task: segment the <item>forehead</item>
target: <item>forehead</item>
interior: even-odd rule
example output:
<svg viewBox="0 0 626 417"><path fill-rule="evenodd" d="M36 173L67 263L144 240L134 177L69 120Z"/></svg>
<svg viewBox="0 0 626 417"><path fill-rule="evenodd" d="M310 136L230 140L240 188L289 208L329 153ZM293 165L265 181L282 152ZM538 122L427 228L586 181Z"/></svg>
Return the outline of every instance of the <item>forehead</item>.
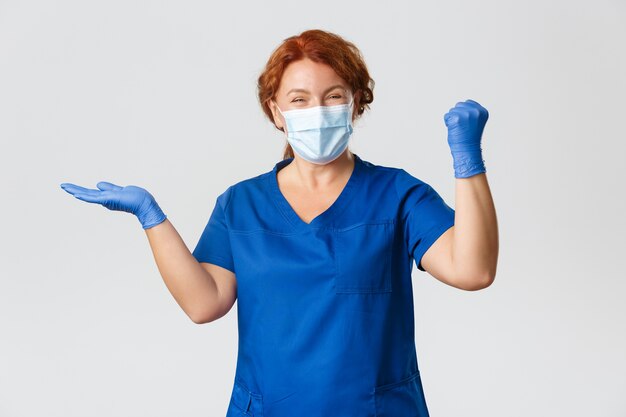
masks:
<svg viewBox="0 0 626 417"><path fill-rule="evenodd" d="M286 68L283 74L279 88L280 93L285 92L292 88L302 88L314 92L317 90L322 90L329 86L336 84L340 84L346 87L345 81L327 64L315 62L307 58L290 63Z"/></svg>

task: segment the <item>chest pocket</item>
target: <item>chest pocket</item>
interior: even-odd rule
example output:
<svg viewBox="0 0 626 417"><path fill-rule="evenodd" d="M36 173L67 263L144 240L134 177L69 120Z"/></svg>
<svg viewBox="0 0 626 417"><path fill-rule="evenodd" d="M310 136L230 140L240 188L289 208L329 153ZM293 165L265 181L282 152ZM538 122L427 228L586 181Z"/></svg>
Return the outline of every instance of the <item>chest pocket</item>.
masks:
<svg viewBox="0 0 626 417"><path fill-rule="evenodd" d="M335 238L336 246L335 260L336 264L335 285L335 293L387 293L392 291L392 277L391 272L392 253L395 225L394 220L375 223L361 224L337 230Z"/></svg>

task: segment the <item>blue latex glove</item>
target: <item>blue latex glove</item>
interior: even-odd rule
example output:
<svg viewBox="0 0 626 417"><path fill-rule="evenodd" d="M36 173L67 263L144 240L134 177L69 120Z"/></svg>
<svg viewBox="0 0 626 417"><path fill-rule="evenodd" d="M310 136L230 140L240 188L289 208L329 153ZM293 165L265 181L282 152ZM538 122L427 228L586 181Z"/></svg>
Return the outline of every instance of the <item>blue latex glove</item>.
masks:
<svg viewBox="0 0 626 417"><path fill-rule="evenodd" d="M69 183L62 183L60 187L78 199L88 202L100 204L111 210L128 212L137 216L143 228L146 229L153 227L163 222L167 217L162 211L151 194L146 190L140 187L130 185L123 187L107 182L99 182L97 185L98 189L89 189Z"/></svg>
<svg viewBox="0 0 626 417"><path fill-rule="evenodd" d="M472 100L467 100L464 102L459 102L444 115L444 120L448 130L448 142L454 162L455 178L465 178L486 172L482 156L481 139L484 128L489 116L488 111L478 103Z"/></svg>

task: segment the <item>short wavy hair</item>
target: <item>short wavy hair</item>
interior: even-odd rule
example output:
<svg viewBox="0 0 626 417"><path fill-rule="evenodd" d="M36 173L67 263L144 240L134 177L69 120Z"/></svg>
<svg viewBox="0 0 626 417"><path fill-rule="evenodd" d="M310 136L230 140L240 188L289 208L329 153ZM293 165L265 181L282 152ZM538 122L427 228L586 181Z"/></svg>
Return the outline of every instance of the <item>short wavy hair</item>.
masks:
<svg viewBox="0 0 626 417"><path fill-rule="evenodd" d="M361 53L355 45L336 34L327 31L316 29L311 29L285 39L273 52L268 60L264 69L258 78L257 84L259 101L265 114L278 130L285 130L276 126L269 103L273 100L278 89L285 69L290 63L307 58L317 63L323 63L328 65L350 86L352 93L361 92L359 98L355 98L353 114L353 121L361 116L373 101L374 80L370 76ZM287 142L283 155L283 159L294 158L293 150Z"/></svg>

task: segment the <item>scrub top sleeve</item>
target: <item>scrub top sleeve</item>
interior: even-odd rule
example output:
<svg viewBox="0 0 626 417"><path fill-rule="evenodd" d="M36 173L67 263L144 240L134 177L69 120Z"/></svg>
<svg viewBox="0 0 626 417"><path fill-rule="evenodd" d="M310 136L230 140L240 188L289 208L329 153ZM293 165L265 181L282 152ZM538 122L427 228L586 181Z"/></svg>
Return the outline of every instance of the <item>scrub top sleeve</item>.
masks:
<svg viewBox="0 0 626 417"><path fill-rule="evenodd" d="M230 199L231 186L223 193L217 197L213 211L203 232L192 254L196 260L217 265L229 270L234 273L235 271L225 211Z"/></svg>
<svg viewBox="0 0 626 417"><path fill-rule="evenodd" d="M455 210L448 206L435 189L426 183L401 170L396 185L402 208L402 217L406 242L409 252L412 256L419 270L425 271L421 264L422 256L439 237L454 224Z"/></svg>

